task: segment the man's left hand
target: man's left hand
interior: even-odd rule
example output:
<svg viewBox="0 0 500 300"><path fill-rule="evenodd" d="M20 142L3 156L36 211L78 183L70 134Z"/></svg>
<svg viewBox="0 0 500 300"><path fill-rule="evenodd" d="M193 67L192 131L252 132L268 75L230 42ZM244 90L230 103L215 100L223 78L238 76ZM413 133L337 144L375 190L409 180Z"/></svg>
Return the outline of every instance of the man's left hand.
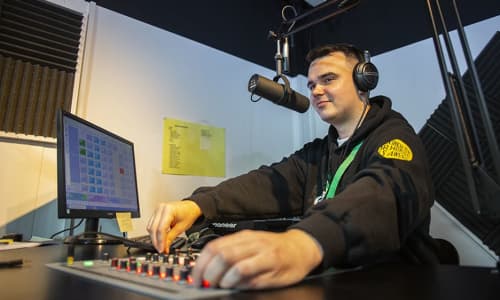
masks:
<svg viewBox="0 0 500 300"><path fill-rule="evenodd" d="M203 280L209 281L210 286L218 286L224 288L253 289L270 288L290 285L300 281L322 261L323 252L320 246L312 236L301 230L294 229L279 233L246 230L218 238L208 243L203 249L197 261L192 274L195 285L200 286Z"/></svg>

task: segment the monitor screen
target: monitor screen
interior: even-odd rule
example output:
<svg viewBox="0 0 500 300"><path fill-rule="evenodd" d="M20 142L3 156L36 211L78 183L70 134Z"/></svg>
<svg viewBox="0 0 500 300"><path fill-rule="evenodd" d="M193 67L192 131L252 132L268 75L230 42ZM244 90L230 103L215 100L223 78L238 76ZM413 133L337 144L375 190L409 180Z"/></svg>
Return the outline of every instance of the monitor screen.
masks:
<svg viewBox="0 0 500 300"><path fill-rule="evenodd" d="M121 137L61 109L57 118L58 192L58 218L114 218L117 212L130 212L133 218L140 217L133 143Z"/></svg>

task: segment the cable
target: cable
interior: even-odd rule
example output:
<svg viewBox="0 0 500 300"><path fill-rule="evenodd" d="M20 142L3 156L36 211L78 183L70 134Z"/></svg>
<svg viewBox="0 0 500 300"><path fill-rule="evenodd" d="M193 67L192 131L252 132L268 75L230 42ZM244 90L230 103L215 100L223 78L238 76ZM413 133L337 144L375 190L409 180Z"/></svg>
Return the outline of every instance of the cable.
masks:
<svg viewBox="0 0 500 300"><path fill-rule="evenodd" d="M70 237L69 243L71 248L78 244L76 242L80 237L88 235L99 235L112 238L113 239L118 240L124 243L128 248L127 253L130 249L136 247L125 243L133 244L137 242L132 239L124 238L124 237L111 234L99 231L95 232L94 232L86 231L88 232L83 232L74 236ZM197 235L193 235L193 236L189 238L182 237L178 237L174 240L174 244L176 240L179 241L182 239L186 243L188 248L195 242L199 239L199 234ZM144 242L140 242L138 243L142 243ZM141 248L140 245L139 248ZM201 230L200 233L202 232Z"/></svg>
<svg viewBox="0 0 500 300"><path fill-rule="evenodd" d="M84 220L83 217L78 224L68 228L62 230L57 232L50 236L50 239L52 239L56 236L64 232L75 229L76 228L81 225Z"/></svg>
<svg viewBox="0 0 500 300"><path fill-rule="evenodd" d="M368 103L369 99L366 99L366 101L363 101L364 106L363 107L362 113L357 123L353 132L347 141L345 147L342 152L340 161L343 161L347 152L347 150L350 144L352 138L360 126L365 117L366 110L368 106Z"/></svg>
<svg viewBox="0 0 500 300"><path fill-rule="evenodd" d="M281 13L283 21L286 23L288 20L285 15L285 11L288 7L289 8L293 11L294 15L294 18L298 16L297 10L296 10L294 6L290 5L287 5L282 8L282 12ZM293 21L289 27L287 31L288 32L290 32L296 23L296 21Z"/></svg>

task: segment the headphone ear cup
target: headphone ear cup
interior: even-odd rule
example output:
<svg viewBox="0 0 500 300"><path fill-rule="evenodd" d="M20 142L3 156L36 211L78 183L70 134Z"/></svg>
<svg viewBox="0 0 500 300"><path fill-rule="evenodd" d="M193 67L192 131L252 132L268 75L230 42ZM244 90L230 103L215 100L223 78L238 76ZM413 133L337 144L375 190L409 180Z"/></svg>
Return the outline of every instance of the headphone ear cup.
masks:
<svg viewBox="0 0 500 300"><path fill-rule="evenodd" d="M356 65L354 69L353 75L353 79L356 86L359 90L363 92L367 92L373 89L377 86L379 76L378 71L374 64L370 62L361 62Z"/></svg>

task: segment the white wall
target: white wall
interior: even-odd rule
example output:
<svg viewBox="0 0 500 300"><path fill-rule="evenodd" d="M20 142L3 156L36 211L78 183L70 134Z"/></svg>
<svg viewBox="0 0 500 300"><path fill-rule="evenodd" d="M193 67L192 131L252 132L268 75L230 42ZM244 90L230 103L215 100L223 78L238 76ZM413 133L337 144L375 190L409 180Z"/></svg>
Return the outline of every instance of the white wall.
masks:
<svg viewBox="0 0 500 300"><path fill-rule="evenodd" d="M232 56L102 8L97 8L94 32L89 44L92 64L84 77L89 80L82 88L82 102L78 110L84 117L133 141L135 145L140 197L143 217L135 222L136 232L143 234L147 219L158 201L172 200L187 196L196 187L202 185L212 185L219 182L221 178L161 175L163 117L169 117L226 128L226 169L228 178L237 175L263 164L277 160L293 150L295 135L292 129L293 112L264 101L252 103L246 88L250 75L256 72L271 77L272 72Z"/></svg>
<svg viewBox="0 0 500 300"><path fill-rule="evenodd" d="M146 233L145 229L148 218L159 201L175 200L189 195L192 190L201 185L214 185L224 178L165 175L161 173L162 154L163 118L168 117L226 128L226 177L232 177L264 164L279 160L302 144L297 140L294 128L302 123L296 113L263 100L257 103L251 102L247 87L248 80L254 72L272 78L274 72L230 55L100 7L91 6L91 13L77 109L78 115L134 142L135 146L138 185L142 218L134 220L132 236ZM2 170L0 177L0 188L5 208L0 214L0 227L56 199L56 150L49 148L4 143L0 143L0 163ZM57 223L54 232L63 227L64 223Z"/></svg>

